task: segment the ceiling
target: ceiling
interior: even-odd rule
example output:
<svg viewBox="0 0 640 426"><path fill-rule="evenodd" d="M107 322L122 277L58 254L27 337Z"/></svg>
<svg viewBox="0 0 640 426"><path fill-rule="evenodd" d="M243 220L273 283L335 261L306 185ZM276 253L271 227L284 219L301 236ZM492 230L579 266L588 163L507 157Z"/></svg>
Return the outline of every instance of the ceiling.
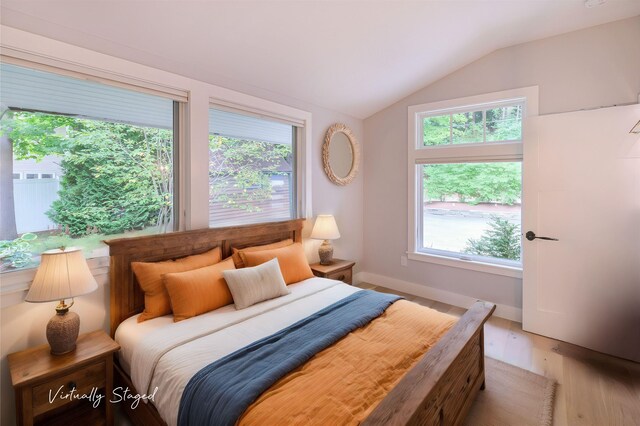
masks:
<svg viewBox="0 0 640 426"><path fill-rule="evenodd" d="M497 49L633 16L640 15L640 0L610 0L601 6L586 8L583 0L540 0L340 1L247 1L59 0L40 1L2 0L0 13L2 24L150 66L255 95L276 98L284 96L361 118L365 118L459 68Z"/></svg>

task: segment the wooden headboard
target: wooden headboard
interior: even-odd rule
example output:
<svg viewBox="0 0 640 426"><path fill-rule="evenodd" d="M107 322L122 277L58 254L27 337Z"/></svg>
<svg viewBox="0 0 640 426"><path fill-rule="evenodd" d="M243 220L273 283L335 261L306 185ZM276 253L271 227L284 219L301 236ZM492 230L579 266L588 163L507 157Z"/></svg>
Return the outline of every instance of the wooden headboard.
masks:
<svg viewBox="0 0 640 426"><path fill-rule="evenodd" d="M216 247L221 247L223 259L232 254L232 249L271 243L291 238L296 242L301 242L304 219L297 219L287 221L221 228L195 230L129 238L114 239L105 241L109 247L110 259L110 332L113 338L116 329L120 323L131 316L144 311L144 295L132 271L131 262L138 261L153 262L178 258L194 254L202 253Z"/></svg>

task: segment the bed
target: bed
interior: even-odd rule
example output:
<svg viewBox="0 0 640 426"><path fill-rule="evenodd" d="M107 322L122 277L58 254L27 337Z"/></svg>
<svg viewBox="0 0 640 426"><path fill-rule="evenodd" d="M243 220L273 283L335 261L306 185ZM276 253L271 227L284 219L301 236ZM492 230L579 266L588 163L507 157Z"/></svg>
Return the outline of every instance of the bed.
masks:
<svg viewBox="0 0 640 426"><path fill-rule="evenodd" d="M117 336L123 347L115 364L116 386L128 387L132 393L144 393L153 388L153 380L164 380L163 388L180 387L170 380L179 380L173 372L180 369L174 365L161 363L170 362L171 356L163 356L168 349L173 354L190 350L188 342L183 349L173 350L173 339L184 339L185 333L198 333L198 327L215 322L234 324L254 321L255 326L235 334L243 337L235 345L243 345L278 330L278 321L293 322L308 309L312 311L332 301L359 291L351 286L320 278L314 278L292 285L290 295L257 305L247 310L235 311L232 305L187 321L188 325L175 326L173 335L161 330L173 321L166 317L140 323L143 327L134 326L136 317L144 308L144 295L136 281L130 264L135 261L154 262L201 253L220 246L223 258L231 255L232 250L290 239L296 242L302 241L301 234L304 220L298 220L234 227L198 230L107 241L111 258L110 300L111 304L111 336ZM484 385L483 324L496 308L492 304L479 301L474 304L399 380L359 422L370 425L441 424L454 425L461 424L477 393ZM164 395L165 400L137 404L134 409L129 403L122 405L133 422L140 425L155 425L176 424L176 401ZM157 361L149 361L134 354L135 342L144 340L152 349L159 345ZM184 352L194 361L181 366L191 374L207 362L200 354ZM218 348L224 339L214 343ZM151 370L144 365L154 365ZM159 336L153 341L154 333ZM162 378L163 370L167 378Z"/></svg>

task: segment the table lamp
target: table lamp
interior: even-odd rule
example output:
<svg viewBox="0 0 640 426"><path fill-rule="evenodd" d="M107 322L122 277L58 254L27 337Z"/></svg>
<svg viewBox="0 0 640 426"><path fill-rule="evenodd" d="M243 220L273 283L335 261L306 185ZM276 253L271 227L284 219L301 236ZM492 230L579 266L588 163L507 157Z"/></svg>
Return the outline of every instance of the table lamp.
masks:
<svg viewBox="0 0 640 426"><path fill-rule="evenodd" d="M60 301L56 308L56 313L47 324L46 335L53 355L60 355L74 350L79 332L80 319L77 314L68 310L74 303L73 298L97 290L97 283L92 275L82 252L79 248L62 248L45 251L41 257L41 262L30 288L25 301L30 302L43 302ZM64 300L70 298L72 299L71 305L67 305Z"/></svg>
<svg viewBox="0 0 640 426"><path fill-rule="evenodd" d="M335 219L332 215L318 215L315 222L310 238L324 240L318 251L321 265L330 265L332 262L333 252L333 248L329 240L338 239L340 235Z"/></svg>

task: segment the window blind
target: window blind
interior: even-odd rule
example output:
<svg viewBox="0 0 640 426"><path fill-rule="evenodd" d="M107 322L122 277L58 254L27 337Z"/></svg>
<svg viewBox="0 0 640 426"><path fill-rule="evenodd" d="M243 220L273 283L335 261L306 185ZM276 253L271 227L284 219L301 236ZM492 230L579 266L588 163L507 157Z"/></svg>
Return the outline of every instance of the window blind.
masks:
<svg viewBox="0 0 640 426"><path fill-rule="evenodd" d="M280 144L291 145L292 141L292 125L256 117L249 115L241 114L219 109L209 108L209 133L212 134L241 139L260 141Z"/></svg>
<svg viewBox="0 0 640 426"><path fill-rule="evenodd" d="M71 115L80 117L125 123L141 126L164 128L173 128L173 101L167 98L151 95L91 81L83 80L6 63L0 63L0 90L2 107Z"/></svg>

